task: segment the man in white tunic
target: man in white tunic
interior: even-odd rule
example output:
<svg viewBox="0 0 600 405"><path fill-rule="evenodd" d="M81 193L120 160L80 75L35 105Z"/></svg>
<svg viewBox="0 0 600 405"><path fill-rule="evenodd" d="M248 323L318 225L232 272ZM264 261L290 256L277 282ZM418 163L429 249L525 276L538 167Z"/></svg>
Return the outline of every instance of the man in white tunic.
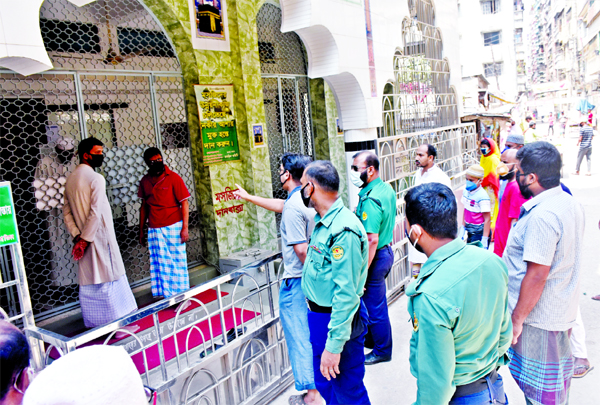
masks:
<svg viewBox="0 0 600 405"><path fill-rule="evenodd" d="M111 209L106 193L105 180L103 176L95 172L95 168L100 167L104 158L102 141L92 137L81 141L78 148L80 164L67 179L63 212L66 226L73 238L75 245L73 252L75 260L83 252L79 262L78 276L80 288L80 301L85 327L95 327L115 320L138 309L126 276L123 262L116 238Z"/></svg>
<svg viewBox="0 0 600 405"><path fill-rule="evenodd" d="M414 186L429 183L440 183L445 185L452 189L451 181L449 177L435 162L437 155L437 150L433 145L423 144L418 147L416 151L416 158L415 162L417 169L414 178ZM427 259L426 255L417 251L409 242L408 247L408 256L409 260L412 264L412 274L415 279L418 275L422 265Z"/></svg>

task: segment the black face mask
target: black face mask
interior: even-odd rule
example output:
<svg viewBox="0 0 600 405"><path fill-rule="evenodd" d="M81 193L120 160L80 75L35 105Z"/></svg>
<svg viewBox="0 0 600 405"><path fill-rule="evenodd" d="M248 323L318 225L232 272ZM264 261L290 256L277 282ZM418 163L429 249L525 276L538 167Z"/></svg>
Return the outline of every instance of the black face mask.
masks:
<svg viewBox="0 0 600 405"><path fill-rule="evenodd" d="M368 173L368 168L367 168L360 174L360 178L363 182L363 188L367 183Z"/></svg>
<svg viewBox="0 0 600 405"><path fill-rule="evenodd" d="M303 203L307 208L311 208L309 207L310 203L312 194L311 192L311 195L307 197L305 196L304 191L306 188L310 183L307 183L300 191Z"/></svg>
<svg viewBox="0 0 600 405"><path fill-rule="evenodd" d="M164 171L164 162L162 161L157 160L155 161L150 161L149 164L149 171L151 175L156 176L161 175Z"/></svg>
<svg viewBox="0 0 600 405"><path fill-rule="evenodd" d="M57 154L58 160L63 164L67 163L71 161L74 155L73 150L64 150L57 147L56 146L55 150Z"/></svg>
<svg viewBox="0 0 600 405"><path fill-rule="evenodd" d="M287 171L282 172L284 173L279 174L280 181L282 186L289 180L289 176L285 181L281 181L281 177L285 175Z"/></svg>
<svg viewBox="0 0 600 405"><path fill-rule="evenodd" d="M517 178L517 182L519 187L519 189L522 195L525 199L529 199L533 197L533 193L529 188L530 185L524 185L522 184L520 179L528 174L526 174L516 173Z"/></svg>
<svg viewBox="0 0 600 405"><path fill-rule="evenodd" d="M101 166L102 166L104 159L104 154L89 154L91 157L88 162L92 168L97 168Z"/></svg>
<svg viewBox="0 0 600 405"><path fill-rule="evenodd" d="M515 171L513 170L511 171L510 171L505 175L499 176L500 179L506 181L511 181L514 179Z"/></svg>

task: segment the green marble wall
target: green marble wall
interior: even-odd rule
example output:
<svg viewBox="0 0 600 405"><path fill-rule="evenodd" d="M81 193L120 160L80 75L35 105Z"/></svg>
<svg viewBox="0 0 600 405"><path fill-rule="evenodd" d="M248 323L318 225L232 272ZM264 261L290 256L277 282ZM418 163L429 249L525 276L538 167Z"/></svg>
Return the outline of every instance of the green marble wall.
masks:
<svg viewBox="0 0 600 405"><path fill-rule="evenodd" d="M276 5L279 1L267 0L227 0L230 43L230 52L197 50L192 48L188 4L187 0L142 0L160 21L175 46L182 67L193 158L195 166L196 191L200 209L203 233L203 251L208 262L217 263L219 257L254 246L275 250L277 233L275 215L269 211L244 203L243 213L217 216L214 210L240 204L240 201L217 202L213 194L225 191L226 186L235 189L235 184L239 184L252 194L270 197L272 193L268 147L253 148L251 126L258 123L266 124L263 102L262 83L257 41L256 16L261 6L267 1ZM203 164L197 105L193 85L200 84L233 84L239 144L241 158L239 162L231 162L207 167ZM332 160L342 177L340 193L347 204L346 175L343 137L337 136L335 119L337 114L334 96L323 80L311 80L311 90L316 158Z"/></svg>

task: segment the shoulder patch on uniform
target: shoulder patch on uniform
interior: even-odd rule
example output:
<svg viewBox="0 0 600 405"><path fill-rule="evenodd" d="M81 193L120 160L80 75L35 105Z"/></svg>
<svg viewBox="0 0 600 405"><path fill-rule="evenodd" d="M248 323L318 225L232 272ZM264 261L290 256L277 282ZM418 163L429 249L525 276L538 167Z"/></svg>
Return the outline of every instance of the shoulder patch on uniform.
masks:
<svg viewBox="0 0 600 405"><path fill-rule="evenodd" d="M367 214L365 210L362 214L362 219L363 221L367 219Z"/></svg>
<svg viewBox="0 0 600 405"><path fill-rule="evenodd" d="M418 332L419 328L418 319L415 312L414 314L413 312L413 330L414 332Z"/></svg>
<svg viewBox="0 0 600 405"><path fill-rule="evenodd" d="M336 246L334 246L331 251L332 251L332 255L335 260L339 260L343 257L344 253L344 251L342 247L338 245Z"/></svg>

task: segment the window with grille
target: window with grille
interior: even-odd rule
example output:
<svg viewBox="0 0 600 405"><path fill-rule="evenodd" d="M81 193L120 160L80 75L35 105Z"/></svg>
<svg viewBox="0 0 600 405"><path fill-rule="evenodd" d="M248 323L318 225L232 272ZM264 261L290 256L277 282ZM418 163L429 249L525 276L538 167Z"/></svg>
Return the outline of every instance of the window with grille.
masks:
<svg viewBox="0 0 600 405"><path fill-rule="evenodd" d="M263 41L259 41L258 43L260 63L264 64L265 63L275 64L276 62L275 48L273 43Z"/></svg>
<svg viewBox="0 0 600 405"><path fill-rule="evenodd" d="M166 57L173 58L175 55L170 45L166 36L161 32L132 28L123 28L119 27L117 31L120 55L138 55L160 57Z"/></svg>
<svg viewBox="0 0 600 405"><path fill-rule="evenodd" d="M495 63L488 63L483 65L484 69L484 73L486 77L490 77L501 76L502 74L502 62L499 62Z"/></svg>
<svg viewBox="0 0 600 405"><path fill-rule="evenodd" d="M500 44L501 42L501 31L495 31L491 32L483 33L484 45L484 46L488 46Z"/></svg>
<svg viewBox="0 0 600 405"><path fill-rule="evenodd" d="M522 28L519 28L515 29L515 44L517 45L521 45L523 42L523 30Z"/></svg>
<svg viewBox="0 0 600 405"><path fill-rule="evenodd" d="M45 47L48 51L61 52L88 53L92 53L97 54L101 52L99 32L98 26L90 23L84 23L41 18L40 21L40 28Z"/></svg>
<svg viewBox="0 0 600 405"><path fill-rule="evenodd" d="M484 0L486 1L481 1L481 5L483 14L495 14L499 12L500 10L500 0Z"/></svg>

